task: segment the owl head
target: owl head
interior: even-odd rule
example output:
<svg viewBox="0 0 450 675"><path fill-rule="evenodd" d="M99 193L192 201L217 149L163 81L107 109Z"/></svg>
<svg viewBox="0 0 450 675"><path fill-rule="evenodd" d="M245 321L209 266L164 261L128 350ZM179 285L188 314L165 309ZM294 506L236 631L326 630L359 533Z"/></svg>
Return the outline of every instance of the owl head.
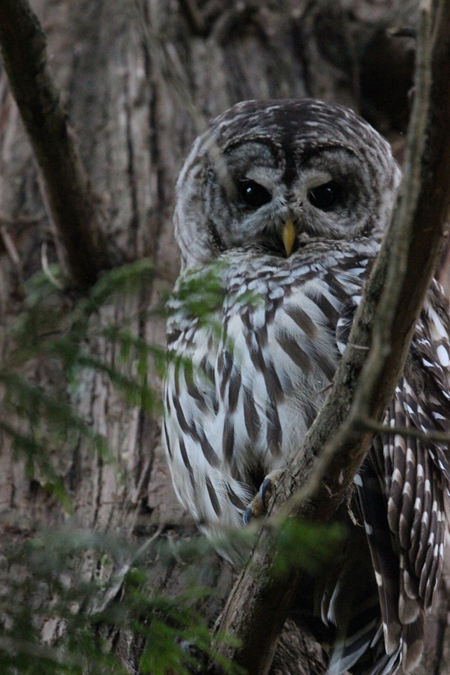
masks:
<svg viewBox="0 0 450 675"><path fill-rule="evenodd" d="M175 227L184 265L204 264L232 249L250 249L278 256L287 257L316 240L353 240L364 237L379 240L391 212L400 175L389 145L371 126L348 109L309 99L295 100L258 100L239 103L212 121L208 130L195 141L178 179Z"/></svg>

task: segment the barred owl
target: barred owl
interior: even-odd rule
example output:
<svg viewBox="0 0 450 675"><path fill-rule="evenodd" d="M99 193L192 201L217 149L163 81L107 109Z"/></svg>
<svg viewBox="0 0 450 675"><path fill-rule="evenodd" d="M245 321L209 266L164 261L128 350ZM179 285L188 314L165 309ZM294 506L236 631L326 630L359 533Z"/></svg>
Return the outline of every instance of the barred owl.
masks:
<svg viewBox="0 0 450 675"><path fill-rule="evenodd" d="M213 535L242 523L243 514L266 474L285 466L300 446L323 401L345 345L351 321L393 205L400 173L387 142L368 124L349 110L308 99L242 102L215 119L208 130L195 141L177 183L175 231L182 258L182 269L170 307L168 334L169 363L166 377L164 436L173 481L179 499L203 528ZM424 612L430 606L441 568L447 528L445 508L450 476L446 445L386 434L376 439L355 480L354 499L358 513L353 534L363 542L360 551L318 583L321 593L315 608L323 623L336 626L336 641L330 657L329 673L386 675L414 669L422 653ZM447 302L437 282L433 282L419 319L404 372L385 417L385 423L425 430L448 430L450 417L450 325ZM215 321L205 321L198 312L199 290L213 271L219 291L212 313Z"/></svg>

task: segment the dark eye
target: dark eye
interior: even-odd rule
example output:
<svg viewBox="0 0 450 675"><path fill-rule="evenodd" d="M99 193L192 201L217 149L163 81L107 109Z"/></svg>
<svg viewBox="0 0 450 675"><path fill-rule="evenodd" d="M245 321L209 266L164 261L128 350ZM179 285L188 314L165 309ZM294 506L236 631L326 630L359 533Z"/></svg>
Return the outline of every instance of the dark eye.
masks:
<svg viewBox="0 0 450 675"><path fill-rule="evenodd" d="M330 210L343 201L343 189L338 183L332 180L316 187L310 190L307 195L310 203L315 207L321 210L326 211Z"/></svg>
<svg viewBox="0 0 450 675"><path fill-rule="evenodd" d="M258 208L270 202L272 198L272 196L268 190L256 182L251 180L244 180L239 182L238 189L241 197L247 205L253 208Z"/></svg>

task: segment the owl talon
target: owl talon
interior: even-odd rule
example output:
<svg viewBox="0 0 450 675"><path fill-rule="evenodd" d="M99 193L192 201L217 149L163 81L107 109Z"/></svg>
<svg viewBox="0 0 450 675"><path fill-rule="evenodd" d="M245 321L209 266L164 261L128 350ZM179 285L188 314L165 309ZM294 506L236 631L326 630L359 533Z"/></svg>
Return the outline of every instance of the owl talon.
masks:
<svg viewBox="0 0 450 675"><path fill-rule="evenodd" d="M270 501L270 497L272 496L274 484L270 475L265 477L265 478L261 486L259 491L262 504L264 510L267 514L268 506L268 501Z"/></svg>
<svg viewBox="0 0 450 675"><path fill-rule="evenodd" d="M275 470L266 476L260 488L260 497L265 513L267 513L274 490L283 472L282 468L281 470Z"/></svg>
<svg viewBox="0 0 450 675"><path fill-rule="evenodd" d="M261 491L258 491L246 509L243 515L243 522L246 527L249 524L251 520L261 518L266 515L267 511L262 500Z"/></svg>
<svg viewBox="0 0 450 675"><path fill-rule="evenodd" d="M248 506L243 515L243 525L248 526L253 516L253 510L251 506L252 505Z"/></svg>
<svg viewBox="0 0 450 675"><path fill-rule="evenodd" d="M258 492L252 500L244 513L243 518L244 525L248 525L251 520L255 518L260 518L266 515L268 511L268 507L275 487L282 473L282 470L275 470L266 476L263 481Z"/></svg>

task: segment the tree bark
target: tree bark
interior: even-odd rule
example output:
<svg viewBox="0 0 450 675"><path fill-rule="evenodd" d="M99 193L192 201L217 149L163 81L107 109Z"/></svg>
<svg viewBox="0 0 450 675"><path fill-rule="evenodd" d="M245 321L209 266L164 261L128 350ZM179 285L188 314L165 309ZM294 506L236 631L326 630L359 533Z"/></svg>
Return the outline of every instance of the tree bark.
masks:
<svg viewBox="0 0 450 675"><path fill-rule="evenodd" d="M33 0L32 6L43 25L48 41L49 65L76 136L80 156L101 211L108 245L117 251L117 260L134 261L148 255L154 262L154 278L133 301L119 301L99 318L107 324L109 317L131 325L135 336L164 346L164 320L159 318L145 320L142 313L155 307L177 277L179 260L171 223L175 180L190 144L207 119L242 99L312 96L349 106L364 116L392 141L397 157L402 160L402 136L407 124L415 42L410 38L388 38L385 28L414 26L416 2L356 0L286 0L272 3L178 0L79 0ZM77 522L86 527L125 533L144 540L162 526L179 538L193 536L192 522L177 503L161 447L159 418L125 405L105 375L85 370L70 392L63 381L60 389L97 430L104 434L126 478L120 481L115 470L92 453L84 442L62 448L53 460L71 494ZM41 197L35 160L4 73L0 73L0 342L3 358L11 345L7 328L22 309L22 283L42 267L42 259L56 260L56 250L45 205ZM68 518L59 502L50 497L39 477L29 478L22 463L15 460L9 437L1 436L0 499L2 538L26 537L37 528L57 526ZM322 650L290 623L274 661L273 672L293 675L325 671ZM443 582L437 613L429 623L429 650L424 667L435 674L448 672L448 595ZM213 623L232 585L232 570L216 556L203 562L211 584L221 591L204 611ZM182 585L180 571L155 568L155 584L174 592ZM136 666L140 645L130 645L125 636L115 641L116 649L132 673ZM32 375L43 386L61 377L52 360L39 361ZM112 343L99 338L90 348L113 364L119 357ZM160 387L156 372L149 374L155 387Z"/></svg>

